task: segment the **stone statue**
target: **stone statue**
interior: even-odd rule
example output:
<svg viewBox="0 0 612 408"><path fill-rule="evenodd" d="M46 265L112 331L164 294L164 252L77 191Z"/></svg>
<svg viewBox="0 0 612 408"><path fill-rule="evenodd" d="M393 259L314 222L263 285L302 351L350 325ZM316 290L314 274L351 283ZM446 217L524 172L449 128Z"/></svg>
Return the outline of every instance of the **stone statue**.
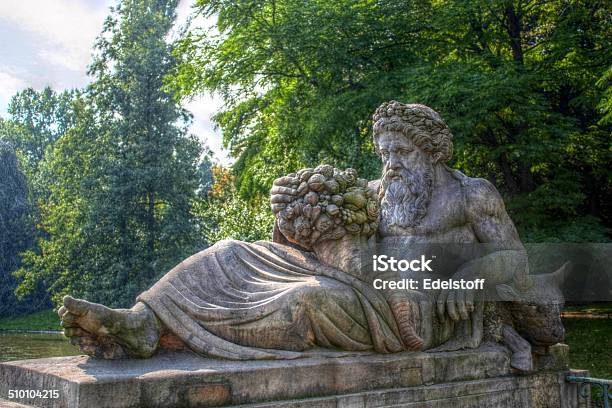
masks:
<svg viewBox="0 0 612 408"><path fill-rule="evenodd" d="M382 179L368 182L351 169L343 171L324 165L300 171L275 180L271 193L272 210L276 218L273 240L252 243L224 240L180 263L150 289L140 295L132 309L114 309L67 296L59 312L66 335L87 354L103 358L149 357L160 347L186 347L203 355L232 359L285 359L316 355L334 356L357 352L392 353L409 350L443 351L478 347L483 340L484 303L473 290L375 290L372 285L373 277L362 264L364 250L381 244L405 251L406 258L440 244L485 245L488 250L481 256L456 260L435 273L439 276L465 280L483 278L515 301L535 285L528 272L527 255L497 190L485 179L471 178L447 166L453 151L451 132L437 112L423 105L390 102L382 104L373 115L374 145L383 163ZM504 323L506 344L516 344L515 335L523 339L529 335L511 319L520 309L508 307L492 312ZM511 348L514 353L525 351L525 345ZM518 368L528 366L517 356Z"/></svg>

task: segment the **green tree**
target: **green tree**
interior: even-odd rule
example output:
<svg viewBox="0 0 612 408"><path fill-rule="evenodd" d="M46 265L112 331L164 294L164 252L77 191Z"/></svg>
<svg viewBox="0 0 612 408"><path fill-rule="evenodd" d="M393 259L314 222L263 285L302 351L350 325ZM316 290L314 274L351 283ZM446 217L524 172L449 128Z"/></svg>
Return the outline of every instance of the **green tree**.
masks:
<svg viewBox="0 0 612 408"><path fill-rule="evenodd" d="M200 234L209 246L223 239L236 239L250 242L258 240L268 240L272 237L273 218L267 198L258 198L248 201L240 197L236 190L233 176L230 170L218 165L211 165L210 170L212 178L208 189L194 205L194 214L197 216Z"/></svg>
<svg viewBox="0 0 612 408"><path fill-rule="evenodd" d="M44 209L43 225L50 237L41 241L41 253L29 252L22 273L26 279L23 288L27 291L28 283L50 276L56 301L67 291L113 306L126 306L133 303L135 295L146 288L177 262L200 246L191 209L198 185L197 166L200 150L199 142L187 132L192 117L174 101L170 92L163 89L165 76L175 64L171 46L165 41L175 18L176 1L138 0L123 0L113 9L96 44L94 60L90 68L93 81L78 109L76 125L55 143L53 151L45 161L45 170L54 181L50 187L53 192Z"/></svg>
<svg viewBox="0 0 612 408"><path fill-rule="evenodd" d="M611 200L609 102L609 64L612 59L610 10L608 2L579 0L539 2L523 0L509 0L377 2L268 0L247 1L199 0L197 12L218 19L213 29L191 27L181 40L178 54L183 60L173 76L172 86L185 97L206 90L220 93L227 104L214 118L222 131L225 144L237 160L233 168L240 193L247 198L264 195L272 179L292 169L321 162L358 168L365 176L376 177L380 169L371 144L371 114L382 101L391 99L428 104L440 112L454 131L456 151L453 165L473 176L486 177L496 184L506 197L513 216L527 239L604 240L611 222L609 204Z"/></svg>
<svg viewBox="0 0 612 408"><path fill-rule="evenodd" d="M19 280L9 276L9 272L14 272L21 263L19 251L33 250L38 237L42 235L44 230L35 228L41 221L41 206L49 196L48 183L40 169L40 164L57 139L61 137L71 125L74 119L71 107L73 99L77 96L77 91L66 91L58 93L47 87L40 91L28 88L18 92L11 98L8 109L8 118L4 119L0 118L0 142L10 146L19 161L19 171L23 172L25 186L24 190L27 194L27 212L14 219L11 227L15 232L5 235L13 249L20 248L18 252L11 253L6 260L12 265L11 270L5 269L6 279L6 297L2 297L0 308L5 307L6 311L14 314L34 311L41 307L49 307L49 297L44 288L43 281L29 285L29 295L16 299L13 292ZM12 156L8 155L5 165L12 166ZM13 185L8 179L5 188ZM12 234L20 235L18 240ZM28 236L21 236L27 232ZM16 199L21 196L17 194Z"/></svg>
<svg viewBox="0 0 612 408"><path fill-rule="evenodd" d="M206 197L213 187L214 182L215 183L213 170L214 171L215 166L214 159L214 154L208 147L204 147L204 151L201 157L200 162L198 166L198 174L199 182L198 193L199 197Z"/></svg>
<svg viewBox="0 0 612 408"><path fill-rule="evenodd" d="M14 148L27 179L29 194L29 199L35 224L40 221L39 210L39 204L46 200L49 193L46 182L38 166L45 157L46 152L52 147L55 141L59 138L72 126L75 119L72 104L80 92L74 89L57 93L48 86L39 92L30 87L18 92L11 98L8 109L8 118L4 119L0 118L0 139L8 143Z"/></svg>
<svg viewBox="0 0 612 408"><path fill-rule="evenodd" d="M609 7L603 2L581 2L476 1L468 3L444 2L435 14L430 53L436 61L426 82L412 76L416 85L409 95L435 105L445 114L456 135L456 165L473 175L490 178L507 195L509 208L522 233L530 240L606 241L606 227L611 225L609 206L612 190L610 168L610 128L603 125L602 112L598 107L606 91L594 85L607 69L611 59Z"/></svg>
<svg viewBox="0 0 612 408"><path fill-rule="evenodd" d="M26 178L22 171L18 160L13 148L6 142L0 141L0 201L0 316L8 316L21 314L36 310L42 306L48 306L48 298L40 295L40 287L36 288L36 293L24 301L19 301L15 296L14 291L19 281L11 274L20 266L21 260L19 254L32 246L34 239L32 219L30 215L31 209L28 199L28 188Z"/></svg>
<svg viewBox="0 0 612 408"><path fill-rule="evenodd" d="M94 189L97 166L104 156L100 140L93 107L88 98L82 97L74 101L75 119L74 125L54 143L39 166L40 177L47 181L48 196L39 206L41 222L37 225L39 236L36 247L23 253L23 266L16 274L23 279L16 291L21 296L28 295L41 281L54 296L54 300L57 304L65 293L83 294L87 291L99 270L100 258L104 259L104 249L99 246L100 239L94 227L88 223L95 201Z"/></svg>
<svg viewBox="0 0 612 408"><path fill-rule="evenodd" d="M29 176L34 174L38 164L44 157L46 149L70 127L74 118L71 109L71 103L77 91L71 90L58 93L54 91L49 87L45 87L42 91L37 91L32 88L27 88L16 93L11 99L7 111L10 117L0 125L0 137L12 144L15 149L19 154Z"/></svg>

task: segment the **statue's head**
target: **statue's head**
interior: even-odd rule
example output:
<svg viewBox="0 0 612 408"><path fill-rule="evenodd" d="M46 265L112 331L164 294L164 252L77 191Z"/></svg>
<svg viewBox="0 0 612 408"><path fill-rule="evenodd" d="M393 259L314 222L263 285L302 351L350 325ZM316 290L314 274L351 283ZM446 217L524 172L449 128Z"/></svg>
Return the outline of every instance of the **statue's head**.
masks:
<svg viewBox="0 0 612 408"><path fill-rule="evenodd" d="M382 103L373 116L373 134L376 151L383 161L383 172L379 194L382 214L381 225L383 232L396 226L402 228L417 225L426 213L430 199L434 178L434 165L447 163L452 157L453 144L451 132L438 113L426 106L418 104L405 104L395 101Z"/></svg>
<svg viewBox="0 0 612 408"><path fill-rule="evenodd" d="M408 140L419 150L428 155L433 163L446 163L451 159L453 151L452 135L449 128L436 111L424 105L418 104L405 104L395 101L382 103L373 115L373 130L374 142L377 153L382 157L381 146L381 136L390 133L395 133L402 138Z"/></svg>
<svg viewBox="0 0 612 408"><path fill-rule="evenodd" d="M288 203L285 208L276 214L278 227L282 234L290 241L310 250L318 243L328 240L338 240L347 235L367 238L377 231L379 210L375 191L368 187L365 179L358 178L357 173L354 169L339 170L329 165L320 165L314 169L310 168L301 170L295 174L288 175L289 178L295 178L297 185L297 194L294 200Z"/></svg>

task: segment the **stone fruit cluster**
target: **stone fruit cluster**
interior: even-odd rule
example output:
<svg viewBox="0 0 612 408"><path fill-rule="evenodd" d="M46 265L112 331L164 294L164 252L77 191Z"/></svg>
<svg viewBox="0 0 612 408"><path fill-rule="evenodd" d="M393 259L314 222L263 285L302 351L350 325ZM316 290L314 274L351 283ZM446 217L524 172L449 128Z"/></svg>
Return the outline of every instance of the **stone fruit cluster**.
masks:
<svg viewBox="0 0 612 408"><path fill-rule="evenodd" d="M288 203L284 209L277 213L278 227L288 240L309 249L317 242L329 239L340 239L346 234L363 234L369 237L377 231L379 210L375 191L367 186L367 180L358 178L357 173L354 169L349 168L343 171L328 165L321 165L313 169L309 168L303 169L296 173L290 174L285 178L286 182L285 186L296 190L297 194L292 202Z"/></svg>

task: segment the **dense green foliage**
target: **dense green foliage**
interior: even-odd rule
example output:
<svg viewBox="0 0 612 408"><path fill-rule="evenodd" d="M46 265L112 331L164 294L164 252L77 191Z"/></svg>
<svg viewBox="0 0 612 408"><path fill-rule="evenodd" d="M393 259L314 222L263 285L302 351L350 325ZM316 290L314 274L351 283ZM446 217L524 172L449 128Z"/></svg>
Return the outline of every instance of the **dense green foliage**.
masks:
<svg viewBox="0 0 612 408"><path fill-rule="evenodd" d="M269 207L269 203L267 199L262 198L246 201L239 196L234 185L234 178L229 170L214 164L211 168L211 182L210 187L202 197L194 204L194 213L199 221L201 235L209 245L224 239L236 239L250 242L265 239L270 239L272 235L273 217Z"/></svg>
<svg viewBox="0 0 612 408"><path fill-rule="evenodd" d="M43 281L31 282L26 298L18 300L13 292L19 280L11 275L21 264L20 252L33 248L36 240L45 236L44 228L34 228L41 223L40 207L48 198L50 193L41 163L56 140L60 138L73 123L72 100L78 96L76 91L67 91L58 93L47 87L40 91L29 88L19 92L12 97L8 108L9 118L0 120L0 141L4 147L2 164L7 176L0 188L6 192L5 211L4 216L10 220L5 223L6 233L2 235L5 243L3 262L5 266L2 273L6 284L2 286L4 298L0 308L0 315L15 315L49 306L49 298ZM11 156L8 152L8 148L15 152ZM20 159L18 165L14 155Z"/></svg>
<svg viewBox="0 0 612 408"><path fill-rule="evenodd" d="M612 14L608 2L571 0L542 2L521 0L431 1L351 1L237 0L199 0L197 12L217 19L214 28L193 27L186 32L176 53L183 61L173 77L172 86L185 97L206 90L221 93L227 105L214 119L223 132L224 142L237 159L234 168L241 196L250 198L265 194L272 179L292 169L321 162L358 168L360 173L376 179L379 165L371 144L370 115L381 102L391 99L429 104L443 115L454 133L456 155L452 164L472 176L487 177L501 190L525 239L535 241L600 241L609 239L611 190L610 164L610 63L612 59Z"/></svg>
<svg viewBox="0 0 612 408"><path fill-rule="evenodd" d="M0 316L9 316L29 312L42 307L48 307L47 299L40 287L33 288L35 293L31 294L25 301L20 302L13 293L19 281L11 274L21 265L20 253L33 245L34 237L34 227L32 217L32 207L28 199L28 188L25 176L22 171L13 147L4 141L0 140L0 200L0 300Z"/></svg>
<svg viewBox="0 0 612 408"><path fill-rule="evenodd" d="M45 156L46 150L50 146L71 127L75 116L72 110L72 101L78 92L72 91L66 91L58 93L47 87L40 91L29 88L19 92L12 97L8 109L9 119L0 121L0 135L2 139L10 143L20 155L22 164L30 180L35 179L38 165Z"/></svg>
<svg viewBox="0 0 612 408"><path fill-rule="evenodd" d="M212 27L199 27L197 17L174 45L167 42L175 18L176 0L118 0L97 42L90 70L92 82L86 89L62 92L26 89L13 96L6 119L0 119L0 296L0 314L22 313L48 304L48 292L56 302L67 292L114 306L124 306L182 258L225 237L250 240L270 238L272 223L267 194L273 179L299 168L325 162L340 167L355 167L366 177L377 178L381 169L371 141L371 114L385 100L426 103L440 112L454 132L455 155L451 164L472 176L486 177L500 189L525 241L597 242L610 241L612 189L610 173L612 112L612 14L608 2L592 0L392 1L198 0L195 12L216 21ZM211 153L187 132L192 119L177 100L210 90L222 96L226 105L214 118L236 163L229 170L215 165ZM20 302L10 293L15 289L25 299Z"/></svg>
<svg viewBox="0 0 612 408"><path fill-rule="evenodd" d="M166 38L175 17L176 1L125 0L113 10L96 45L96 53L90 71L93 81L85 93L73 102L74 122L53 145L41 165L50 195L41 206L44 237L39 240L39 248L26 253L20 274L24 279L20 289L26 293L39 280L46 280L57 302L65 292L114 306L133 304L135 295L148 287L177 262L193 252L200 245L191 210L198 183L197 167L200 150L198 141L187 133L190 117L163 88L164 77L175 64Z"/></svg>

